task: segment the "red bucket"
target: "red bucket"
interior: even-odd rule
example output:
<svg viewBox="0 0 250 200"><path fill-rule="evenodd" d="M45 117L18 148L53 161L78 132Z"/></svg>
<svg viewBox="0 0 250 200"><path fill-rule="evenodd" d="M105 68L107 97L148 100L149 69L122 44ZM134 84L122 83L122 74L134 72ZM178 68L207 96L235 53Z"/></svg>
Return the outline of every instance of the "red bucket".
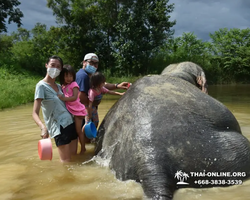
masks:
<svg viewBox="0 0 250 200"><path fill-rule="evenodd" d="M47 139L43 139L39 140L38 145L38 153L40 160L51 160L52 158L52 143L50 138L45 138Z"/></svg>

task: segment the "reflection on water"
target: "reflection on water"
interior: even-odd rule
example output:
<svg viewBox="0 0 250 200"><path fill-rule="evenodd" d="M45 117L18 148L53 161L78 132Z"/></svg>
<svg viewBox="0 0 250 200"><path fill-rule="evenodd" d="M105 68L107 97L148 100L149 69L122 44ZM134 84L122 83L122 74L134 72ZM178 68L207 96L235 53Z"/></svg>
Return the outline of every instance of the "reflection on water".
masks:
<svg viewBox="0 0 250 200"><path fill-rule="evenodd" d="M93 200L110 199L141 199L143 193L139 184L132 181L122 182L116 179L111 171L106 167L101 167L93 162L83 165L82 162L92 159L94 148L92 144L86 145L87 153L82 156L75 156L72 163L63 165L59 162L59 156L53 139L53 157L52 161L40 161L38 155L37 149L40 132L33 120L31 115L32 111L32 104L28 104L14 109L10 109L0 112L0 134L1 138L0 143L0 199L20 199L24 200L31 199L42 200L63 199L67 200L74 199L89 199ZM113 105L114 101L104 101L100 107L100 115L101 119L111 106Z"/></svg>
<svg viewBox="0 0 250 200"><path fill-rule="evenodd" d="M250 85L240 85L230 86L222 85L220 86L213 86L209 87L209 94L226 105L235 116L237 119L241 127L242 132L250 141Z"/></svg>
<svg viewBox="0 0 250 200"><path fill-rule="evenodd" d="M53 140L53 157L52 161L40 161L37 152L37 145L40 133L31 116L32 108L32 103L12 109L8 109L0 112L0 175L1 179L0 184L0 199L15 199L24 200L31 199L42 200L63 199L67 200L74 199L89 199L93 200L114 199L143 199L143 192L140 184L130 181L123 182L116 179L113 174L107 167L98 165L94 162L90 162L82 163L91 159L93 155L94 146L91 144L87 144L87 153L82 156L75 156L72 163L63 165L59 162L59 156ZM233 112L240 124L243 133L250 141L250 85L246 86L213 86L209 88L210 95L221 101ZM241 200L245 200L250 199L250 190L249 192L250 181L246 181L243 185L224 188L198 189L180 189L175 195L174 200L188 200L192 199L205 200L220 200L224 199ZM100 121L115 101L105 99L99 107Z"/></svg>

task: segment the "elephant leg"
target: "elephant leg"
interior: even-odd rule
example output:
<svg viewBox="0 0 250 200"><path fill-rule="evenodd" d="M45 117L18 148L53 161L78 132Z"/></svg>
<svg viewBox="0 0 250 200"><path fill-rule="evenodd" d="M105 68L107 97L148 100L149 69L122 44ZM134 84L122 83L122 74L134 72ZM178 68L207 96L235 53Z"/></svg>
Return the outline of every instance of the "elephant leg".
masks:
<svg viewBox="0 0 250 200"><path fill-rule="evenodd" d="M161 200L172 200L174 191L176 190L176 183L174 183L173 178L175 177L169 177L166 171L162 171L162 166L158 166L148 165L144 162L144 167L139 170L138 171L139 179L141 183L146 196L152 199Z"/></svg>
<svg viewBox="0 0 250 200"><path fill-rule="evenodd" d="M153 176L155 177L147 177L147 179L142 180L142 186L146 196L150 198L150 199L159 200L172 200L173 198L174 189L167 185L167 180L163 180L165 176L157 177Z"/></svg>

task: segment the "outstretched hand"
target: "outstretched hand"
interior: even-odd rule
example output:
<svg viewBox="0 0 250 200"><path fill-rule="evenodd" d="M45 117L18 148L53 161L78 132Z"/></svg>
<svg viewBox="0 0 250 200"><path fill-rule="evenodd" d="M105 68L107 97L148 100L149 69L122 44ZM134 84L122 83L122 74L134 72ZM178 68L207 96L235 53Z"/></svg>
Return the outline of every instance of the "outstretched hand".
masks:
<svg viewBox="0 0 250 200"><path fill-rule="evenodd" d="M126 90L130 87L131 83L127 82L123 82L117 85L118 90L119 89L126 89Z"/></svg>

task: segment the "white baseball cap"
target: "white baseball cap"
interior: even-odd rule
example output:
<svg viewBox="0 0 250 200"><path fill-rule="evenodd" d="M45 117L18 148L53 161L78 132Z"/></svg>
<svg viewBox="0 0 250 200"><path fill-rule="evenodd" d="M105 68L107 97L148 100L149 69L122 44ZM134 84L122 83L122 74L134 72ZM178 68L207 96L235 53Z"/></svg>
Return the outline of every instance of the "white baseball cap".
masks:
<svg viewBox="0 0 250 200"><path fill-rule="evenodd" d="M99 59L97 55L93 53L89 53L85 55L84 60L84 61L88 60L92 60L98 62L99 62Z"/></svg>

